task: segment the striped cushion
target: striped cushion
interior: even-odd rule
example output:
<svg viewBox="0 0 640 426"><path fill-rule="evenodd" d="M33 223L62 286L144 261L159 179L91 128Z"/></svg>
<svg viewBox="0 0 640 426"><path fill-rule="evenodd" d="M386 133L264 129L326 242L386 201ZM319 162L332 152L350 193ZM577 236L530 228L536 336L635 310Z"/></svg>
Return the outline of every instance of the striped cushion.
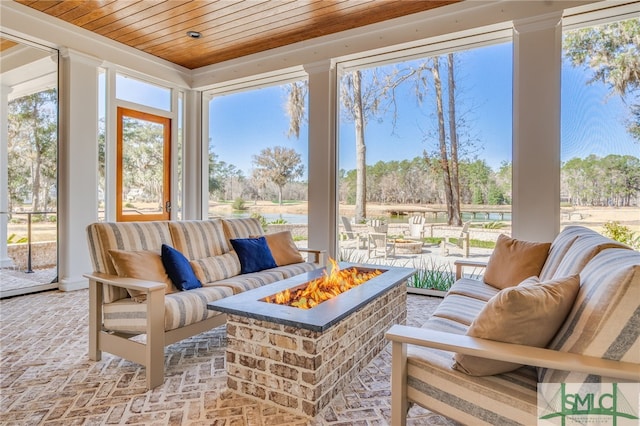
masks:
<svg viewBox="0 0 640 426"><path fill-rule="evenodd" d="M554 273L552 278L561 278L576 274L581 272L587 263L602 251L608 248L629 248L624 245L594 232L588 234L580 235L567 250Z"/></svg>
<svg viewBox="0 0 640 426"><path fill-rule="evenodd" d="M609 359L640 363L640 253L632 250L622 249L609 249L597 255L581 272L581 287L571 312L551 343L549 348L565 352L579 353ZM592 376L587 374L554 370L539 369L540 382L562 383L592 382L601 380L600 376ZM606 379L602 381L620 381L620 379Z"/></svg>
<svg viewBox="0 0 640 426"><path fill-rule="evenodd" d="M227 253L215 256L197 259L191 261L190 264L196 276L203 285L238 275L240 274L241 268L240 262L235 252L227 252Z"/></svg>
<svg viewBox="0 0 640 426"><path fill-rule="evenodd" d="M466 334L469 326L453 320L446 318L441 317L437 317L432 315L422 326L421 328L431 329L432 330L446 332L456 334Z"/></svg>
<svg viewBox="0 0 640 426"><path fill-rule="evenodd" d="M235 295L236 294L253 289L258 288L265 285L270 284L283 279L283 275L275 271L271 270L272 271L263 271L239 275L231 278L221 280L208 284L214 286L224 286L232 289Z"/></svg>
<svg viewBox="0 0 640 426"><path fill-rule="evenodd" d="M257 218L243 218L241 219L223 219L224 232L227 239L248 238L265 235L260 222Z"/></svg>
<svg viewBox="0 0 640 426"><path fill-rule="evenodd" d="M552 279L559 265L567 251L576 239L581 235L588 235L595 232L580 226L568 226L561 231L556 237L552 243L550 250L544 265L540 274L540 279L544 281Z"/></svg>
<svg viewBox="0 0 640 426"><path fill-rule="evenodd" d="M449 290L447 294L456 294L481 300L485 302L498 293L499 289L480 281L467 278L461 278L455 282Z"/></svg>
<svg viewBox="0 0 640 426"><path fill-rule="evenodd" d="M165 295L165 332L199 322L219 314L219 312L208 310L206 306L209 302L215 301L233 295L232 289L225 287L204 287ZM147 303L137 303L129 299L122 299L115 302L103 305L104 315L104 327L108 330L136 334L146 333L146 317Z"/></svg>
<svg viewBox="0 0 640 426"><path fill-rule="evenodd" d="M434 349L420 348L408 344L407 353L407 396L409 400L464 424L481 425L535 425L537 413L537 386L535 368L524 367L509 373L480 377L470 376L452 369L452 353Z"/></svg>
<svg viewBox="0 0 640 426"><path fill-rule="evenodd" d="M438 307L433 314L434 317L445 318L467 326L473 321L486 304L486 302L475 298L454 294L448 294L443 301Z"/></svg>
<svg viewBox="0 0 640 426"><path fill-rule="evenodd" d="M284 278L289 278L296 275L302 274L306 272L312 271L318 268L318 264L307 262L302 262L304 263L299 263L281 266L261 272L276 271L279 273L283 274Z"/></svg>
<svg viewBox="0 0 640 426"><path fill-rule="evenodd" d="M169 228L173 242L173 247L185 255L188 260L193 260L207 258L224 254L230 251L229 245L224 235L223 226L221 220L205 220L201 221L177 221L169 223Z"/></svg>
<svg viewBox="0 0 640 426"><path fill-rule="evenodd" d="M109 255L109 250L114 249L132 251L146 250L153 251L159 254L163 243L171 245L171 237L167 222L155 221L151 222L121 222L117 223L105 222L90 224L87 228L89 251L94 272L106 273L117 276L117 272ZM125 289L106 285L104 289L104 303L110 303L129 296Z"/></svg>

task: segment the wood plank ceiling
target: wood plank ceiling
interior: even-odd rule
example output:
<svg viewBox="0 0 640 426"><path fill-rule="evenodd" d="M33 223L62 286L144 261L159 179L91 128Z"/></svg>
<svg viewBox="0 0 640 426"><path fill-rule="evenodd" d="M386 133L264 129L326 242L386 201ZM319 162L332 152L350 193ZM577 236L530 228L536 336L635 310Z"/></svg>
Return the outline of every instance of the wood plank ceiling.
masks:
<svg viewBox="0 0 640 426"><path fill-rule="evenodd" d="M200 0L96 0L92 1L74 0L55 1L49 0L14 0L20 3L88 30L190 69L196 68L318 37L366 25L455 3L460 0L251 0L247 1L227 0L204 1ZM199 32L203 35L198 40L185 35L190 30Z"/></svg>

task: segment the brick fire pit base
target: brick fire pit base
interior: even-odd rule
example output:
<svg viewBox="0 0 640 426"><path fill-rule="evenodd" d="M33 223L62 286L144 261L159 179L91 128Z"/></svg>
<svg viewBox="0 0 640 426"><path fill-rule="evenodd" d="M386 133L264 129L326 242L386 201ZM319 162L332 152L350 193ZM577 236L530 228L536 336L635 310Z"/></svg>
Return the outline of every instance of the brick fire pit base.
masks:
<svg viewBox="0 0 640 426"><path fill-rule="evenodd" d="M228 313L227 328L228 343L227 358L228 388L264 402L269 402L304 416L315 417L347 383L353 380L360 370L368 364L386 345L384 333L393 324L404 324L406 320L406 286L404 280L324 331L316 331Z"/></svg>

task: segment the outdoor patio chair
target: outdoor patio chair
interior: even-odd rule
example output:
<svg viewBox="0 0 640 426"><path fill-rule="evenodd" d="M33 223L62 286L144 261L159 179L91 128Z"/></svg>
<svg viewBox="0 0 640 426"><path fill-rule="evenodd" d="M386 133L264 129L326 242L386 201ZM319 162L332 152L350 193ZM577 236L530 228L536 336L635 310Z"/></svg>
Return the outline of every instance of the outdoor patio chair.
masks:
<svg viewBox="0 0 640 426"><path fill-rule="evenodd" d="M424 226L426 222L426 218L423 216L419 216L410 216L408 220L409 230L405 231L407 238L416 238L423 239L425 233Z"/></svg>
<svg viewBox="0 0 640 426"><path fill-rule="evenodd" d="M354 231L348 218L342 215L340 218L344 229L345 230L341 233L345 238L340 240L340 248L352 248L357 249L366 247L366 235L363 235Z"/></svg>
<svg viewBox="0 0 640 426"><path fill-rule="evenodd" d="M386 233L372 232L368 232L368 256L373 257L381 255L386 259L388 255L395 256L395 244L393 240L388 239Z"/></svg>
<svg viewBox="0 0 640 426"><path fill-rule="evenodd" d="M441 252L442 256L447 256L453 251L460 251L466 259L469 255L469 229L470 221L466 221L463 225L459 234L451 235L445 235L441 243ZM452 242L450 238L457 238L456 242Z"/></svg>
<svg viewBox="0 0 640 426"><path fill-rule="evenodd" d="M383 221L384 220L376 219L372 219L367 221L368 232L371 233L382 233L386 234L388 229L388 224Z"/></svg>

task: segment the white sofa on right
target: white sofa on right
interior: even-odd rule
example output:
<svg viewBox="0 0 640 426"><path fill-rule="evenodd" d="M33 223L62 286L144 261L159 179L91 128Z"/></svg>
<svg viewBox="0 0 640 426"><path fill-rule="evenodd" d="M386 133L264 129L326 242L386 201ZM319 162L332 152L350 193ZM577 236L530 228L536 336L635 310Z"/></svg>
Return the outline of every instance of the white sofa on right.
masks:
<svg viewBox="0 0 640 426"><path fill-rule="evenodd" d="M509 425L518 424L532 425L537 423L537 386L541 383L640 382L640 253L584 227L572 226L564 229L552 243L539 275L540 281L564 280L579 273L579 281L567 307L568 312L556 330L551 330L551 340L544 348L468 336L467 331L473 326L476 332L481 321L473 321L480 315L486 320L488 303L494 308L504 295L515 290L500 290L480 280L465 277L461 274L466 266L480 266L479 262L457 261L457 280L434 313L421 328L395 325L385 335L392 343L392 426L406 425L406 415L410 404L416 404L465 424ZM494 360L512 362L523 366L512 371L486 375L471 375L458 365L454 368L454 353L457 360L474 356L472 366L485 367ZM538 335L542 331L536 322L525 330L525 334Z"/></svg>

